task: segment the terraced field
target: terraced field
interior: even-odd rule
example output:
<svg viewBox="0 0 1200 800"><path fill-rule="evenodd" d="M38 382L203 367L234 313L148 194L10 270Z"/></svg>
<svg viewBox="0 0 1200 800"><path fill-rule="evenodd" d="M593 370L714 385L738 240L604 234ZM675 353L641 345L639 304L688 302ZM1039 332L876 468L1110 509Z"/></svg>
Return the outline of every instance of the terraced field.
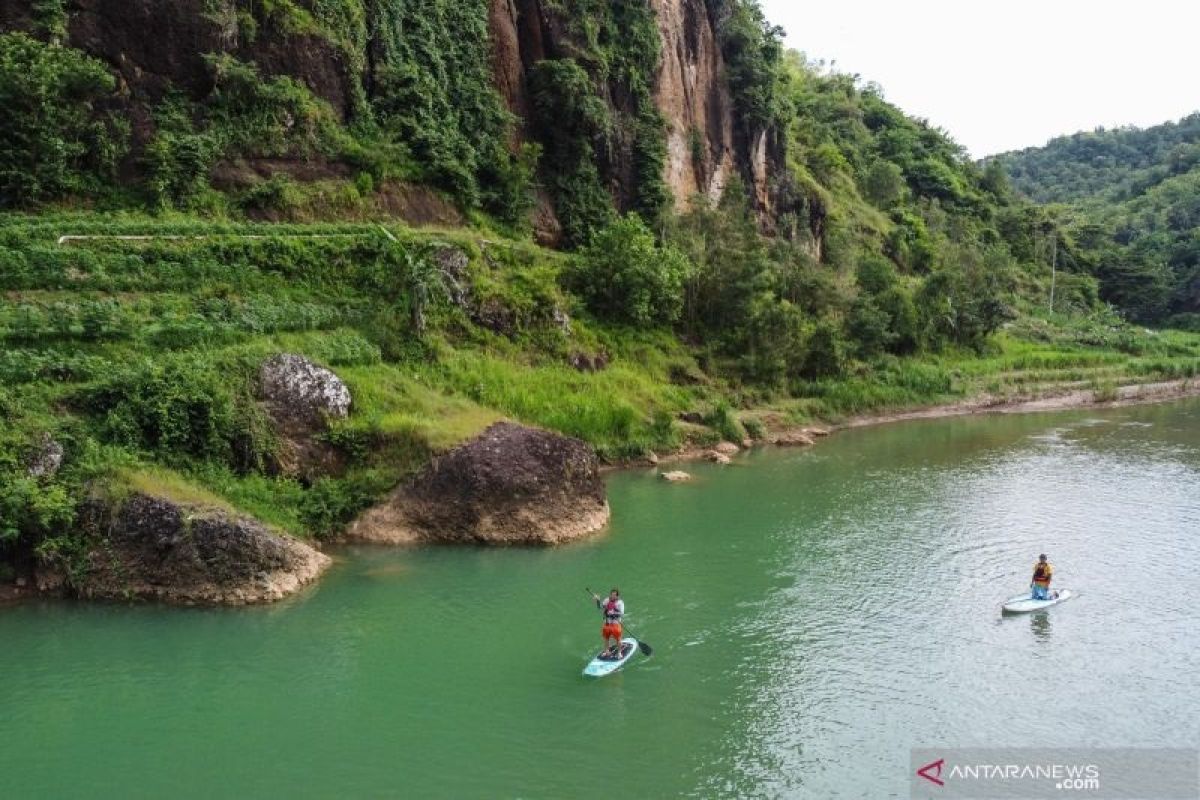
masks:
<svg viewBox="0 0 1200 800"><path fill-rule="evenodd" d="M141 487L228 504L299 536L330 536L415 468L505 416L584 438L612 461L762 431L759 418L800 422L903 409L985 395L1001 400L1088 388L1105 398L1128 384L1193 378L1200 369L1200 335L1139 330L1112 318L1068 319L1027 315L1000 334L987 352L955 351L858 365L841 380L793 382L786 394L747 387L720 373L667 331L646 333L597 324L559 284L571 257L466 230L420 230L364 224L304 225L235 224L84 213L0 218L0 471L5 477L6 531L10 539L29 529L60 530L79 496L99 483ZM345 471L307 480L273 474L269 466L275 442L256 397L255 375L262 360L278 352L298 353L334 370L350 387L354 402L350 418L331 424L326 439L346 455ZM54 478L37 480L24 473L25 455L47 436L64 445L64 467Z"/></svg>

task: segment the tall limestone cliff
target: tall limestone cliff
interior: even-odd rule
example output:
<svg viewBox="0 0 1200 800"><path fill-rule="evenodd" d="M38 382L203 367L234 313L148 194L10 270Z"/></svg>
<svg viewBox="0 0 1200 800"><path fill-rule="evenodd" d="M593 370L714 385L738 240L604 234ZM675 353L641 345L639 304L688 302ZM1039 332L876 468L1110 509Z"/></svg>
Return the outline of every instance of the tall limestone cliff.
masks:
<svg viewBox="0 0 1200 800"><path fill-rule="evenodd" d="M31 31L40 38L61 41L103 61L117 78L122 115L130 122L133 147L125 172L137 173L139 152L155 136L155 107L174 92L200 103L215 90L213 55L226 55L255 66L262 77L289 76L305 86L346 123L369 111L386 67L381 66L384 47L420 49L421 42L404 42L405 36L423 36L403 23L432 11L438 0L287 0L267 4L236 0L0 0L0 28ZM676 208L683 208L698 194L716 200L736 176L769 229L780 213L783 154L768 131L752 129L736 120L722 49L722 25L730 0L624 0L595 6L604 14L652 14L659 36L655 73L648 79L649 97L662 125L661 179ZM467 46L483 49L494 87L515 119L510 128L510 148L546 139L534 122L529 76L546 59L577 59L588 65L587 47L594 36L585 21L593 4L583 0L463 0L461 15L479 12L482 37ZM602 185L620 211L638 208L644 176L633 135L619 132L594 151ZM628 75L608 74L594 64L589 66L599 96L614 113L644 124L644 110ZM541 228L555 229L554 199L543 192L538 217ZM57 28L45 22L48 7L62 7ZM337 31L330 33L330 8L336 8Z"/></svg>
<svg viewBox="0 0 1200 800"><path fill-rule="evenodd" d="M757 173L753 168L756 159L749 148L738 150L734 138L733 105L724 77L724 61L715 25L704 0L650 0L661 38L659 67L654 82L654 102L666 122L667 154L664 178L677 205L683 206L697 193L716 199L737 170L744 168L765 205L769 194L767 164L759 157ZM510 110L520 119L531 118L526 73L536 62L570 53L568 27L553 8L536 0L491 0L489 19L495 81Z"/></svg>

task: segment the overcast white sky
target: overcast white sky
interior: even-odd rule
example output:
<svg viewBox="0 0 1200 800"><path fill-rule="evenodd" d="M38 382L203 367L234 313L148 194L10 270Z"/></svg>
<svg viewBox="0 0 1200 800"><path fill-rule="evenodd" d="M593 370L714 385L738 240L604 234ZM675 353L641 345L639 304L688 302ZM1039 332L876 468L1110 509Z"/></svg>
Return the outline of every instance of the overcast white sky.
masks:
<svg viewBox="0 0 1200 800"><path fill-rule="evenodd" d="M1179 118L1200 108L1200 2L1193 0L903 0L761 0L769 20L787 29L787 46L804 52L812 59L836 60L836 69L879 83L890 102L945 129L975 157L1041 144L1056 135L1127 124L1143 127Z"/></svg>

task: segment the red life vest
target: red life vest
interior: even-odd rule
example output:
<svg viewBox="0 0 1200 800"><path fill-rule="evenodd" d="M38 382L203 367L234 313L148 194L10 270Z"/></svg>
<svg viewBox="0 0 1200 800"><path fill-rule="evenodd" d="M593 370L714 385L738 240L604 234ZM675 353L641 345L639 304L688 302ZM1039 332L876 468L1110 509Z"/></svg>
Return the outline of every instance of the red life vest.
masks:
<svg viewBox="0 0 1200 800"><path fill-rule="evenodd" d="M603 610L606 624L615 624L620 623L622 617L622 613L619 609L618 603L610 598L605 604Z"/></svg>
<svg viewBox="0 0 1200 800"><path fill-rule="evenodd" d="M1033 576L1033 582L1038 583L1047 583L1051 580L1052 571L1048 563L1043 563L1039 562L1035 567L1035 570Z"/></svg>

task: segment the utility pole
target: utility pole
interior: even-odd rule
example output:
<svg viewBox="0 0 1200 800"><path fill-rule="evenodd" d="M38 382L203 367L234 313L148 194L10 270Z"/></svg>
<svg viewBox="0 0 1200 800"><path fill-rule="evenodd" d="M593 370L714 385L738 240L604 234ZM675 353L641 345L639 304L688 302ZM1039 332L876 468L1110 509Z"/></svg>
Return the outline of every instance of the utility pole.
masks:
<svg viewBox="0 0 1200 800"><path fill-rule="evenodd" d="M1054 309L1056 282L1057 248L1057 231L1051 230L1052 240L1052 281L1050 290L1049 305L1049 310L1052 315Z"/></svg>

